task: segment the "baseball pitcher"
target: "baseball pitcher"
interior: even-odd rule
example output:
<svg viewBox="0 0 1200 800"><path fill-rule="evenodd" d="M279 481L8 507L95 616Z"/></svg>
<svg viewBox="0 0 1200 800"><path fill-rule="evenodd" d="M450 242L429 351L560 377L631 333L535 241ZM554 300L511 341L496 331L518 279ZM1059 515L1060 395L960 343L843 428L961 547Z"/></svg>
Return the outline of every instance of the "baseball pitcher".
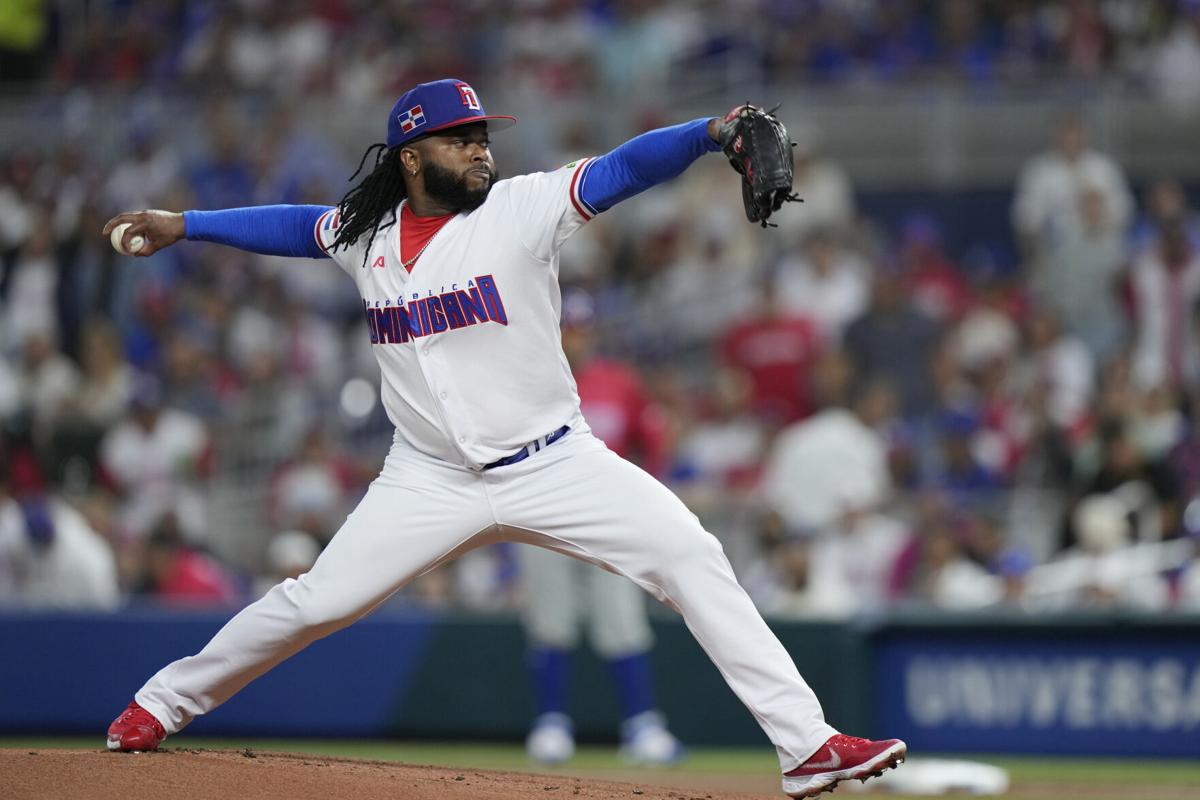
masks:
<svg viewBox="0 0 1200 800"><path fill-rule="evenodd" d="M374 167L335 207L277 206L177 213L146 211L118 215L107 223L104 234L127 222L120 244L145 257L182 239L214 242L260 253L333 260L355 283L382 378L382 399L396 433L381 472L309 572L281 583L233 617L199 653L169 664L149 679L107 732L113 750L151 750L289 656L365 615L410 580L471 549L500 540L527 543L566 554L625 576L677 612L777 749L787 795L810 798L847 779L866 778L903 761L907 746L899 740L871 741L842 735L825 722L819 702L735 578L721 547L677 497L646 473L616 455L591 433L560 343L558 253L565 240L598 213L680 173L705 153L723 150L739 172L748 219L762 223L791 196L791 161L786 132L774 117L747 104L720 118L702 119L642 134L598 158L584 158L554 171L499 180L488 137L516 120L486 114L477 93L464 81L447 79L418 85L398 99L388 117L386 142L373 146Z"/></svg>

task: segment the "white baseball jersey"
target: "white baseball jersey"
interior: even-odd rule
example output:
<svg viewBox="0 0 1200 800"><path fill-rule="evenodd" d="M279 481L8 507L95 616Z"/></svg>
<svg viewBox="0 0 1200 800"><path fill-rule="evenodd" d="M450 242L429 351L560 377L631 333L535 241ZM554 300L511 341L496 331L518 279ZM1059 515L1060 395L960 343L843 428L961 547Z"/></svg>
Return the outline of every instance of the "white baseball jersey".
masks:
<svg viewBox="0 0 1200 800"><path fill-rule="evenodd" d="M476 469L511 454L532 441L567 424L576 430L583 424L575 382L561 348L559 322L558 251L567 238L591 217L577 194L579 179L592 159L584 159L552 172L526 175L497 182L480 208L458 214L435 234L409 274L399 251L401 222L348 249L331 250L341 213L333 208L320 218L314 228L318 243L357 282L374 350L381 369L383 403L400 439L421 452Z"/></svg>

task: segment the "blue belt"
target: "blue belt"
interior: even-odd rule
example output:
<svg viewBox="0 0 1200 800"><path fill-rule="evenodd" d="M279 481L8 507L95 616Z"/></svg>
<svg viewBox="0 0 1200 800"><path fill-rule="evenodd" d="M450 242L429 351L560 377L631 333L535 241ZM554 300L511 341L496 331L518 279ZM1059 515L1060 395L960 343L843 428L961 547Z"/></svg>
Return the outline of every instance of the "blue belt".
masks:
<svg viewBox="0 0 1200 800"><path fill-rule="evenodd" d="M565 425L555 431L528 444L520 450L513 454L500 459L484 466L483 470L510 465L524 460L534 453L562 438L570 431L569 425Z"/></svg>

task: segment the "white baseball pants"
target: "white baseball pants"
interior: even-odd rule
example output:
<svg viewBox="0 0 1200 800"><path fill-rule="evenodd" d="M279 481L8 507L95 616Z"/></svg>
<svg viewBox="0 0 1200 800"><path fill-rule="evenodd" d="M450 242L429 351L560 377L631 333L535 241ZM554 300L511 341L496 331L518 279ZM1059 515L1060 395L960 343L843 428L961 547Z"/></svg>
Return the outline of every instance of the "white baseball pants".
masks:
<svg viewBox="0 0 1200 800"><path fill-rule="evenodd" d="M379 477L307 574L280 583L231 619L198 654L163 667L134 697L173 734L194 718L219 706L255 678L313 642L358 620L413 578L473 548L501 540L525 542L561 552L622 574L680 613L691 632L776 747L783 771L795 768L837 731L826 723L818 700L735 578L719 543L675 495L645 472L615 455L586 430L577 431L517 464L478 472L393 445Z"/></svg>

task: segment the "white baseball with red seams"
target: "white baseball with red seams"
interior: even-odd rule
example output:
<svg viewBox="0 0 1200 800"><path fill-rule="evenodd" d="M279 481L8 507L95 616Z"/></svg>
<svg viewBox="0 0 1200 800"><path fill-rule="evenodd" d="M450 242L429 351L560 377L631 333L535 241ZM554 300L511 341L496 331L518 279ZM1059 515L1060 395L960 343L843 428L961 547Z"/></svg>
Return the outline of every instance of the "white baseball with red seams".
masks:
<svg viewBox="0 0 1200 800"><path fill-rule="evenodd" d="M397 433L381 473L308 574L284 581L232 619L199 654L164 667L135 695L138 702L174 733L307 644L355 621L413 578L470 549L499 540L526 542L562 552L621 573L684 615L688 627L777 748L783 771L795 769L837 732L824 721L820 704L738 583L718 542L676 496L646 473L612 453L589 431L559 339L558 248L588 219L586 207L577 196L579 178L591 162L584 160L555 171L497 182L481 207L455 216L433 237L410 275L401 265L397 225L332 256L357 283L382 376L382 398ZM336 210L319 219L315 233L324 249L332 245L340 219ZM485 468L528 447L528 457L509 465ZM547 436L565 425L570 432L547 445Z"/></svg>

